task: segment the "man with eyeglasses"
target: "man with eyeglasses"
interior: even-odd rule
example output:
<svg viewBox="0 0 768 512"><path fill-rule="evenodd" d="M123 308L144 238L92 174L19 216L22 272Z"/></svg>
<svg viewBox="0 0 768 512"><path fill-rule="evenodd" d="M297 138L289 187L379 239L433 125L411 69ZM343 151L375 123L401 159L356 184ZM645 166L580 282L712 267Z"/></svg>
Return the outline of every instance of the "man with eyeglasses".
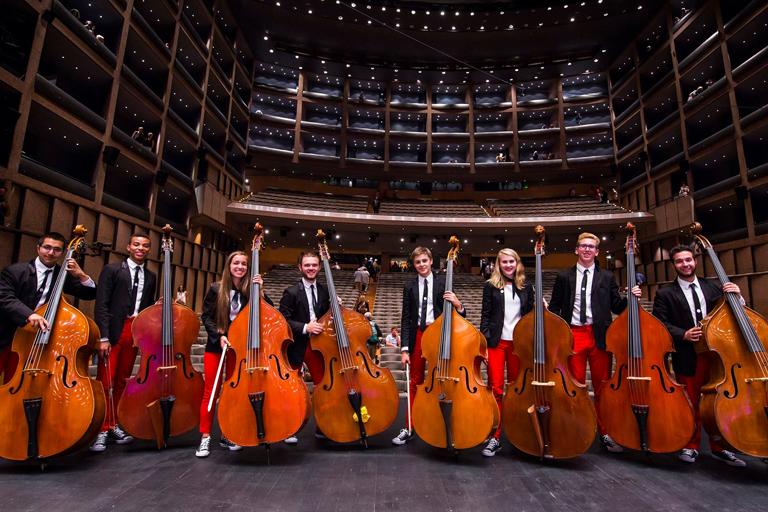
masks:
<svg viewBox="0 0 768 512"><path fill-rule="evenodd" d="M612 320L612 313L619 314L627 307L627 300L620 295L618 287L610 271L600 270L596 264L596 259L599 253L599 238L592 233L584 232L578 236L575 252L578 258L576 265L558 274L553 289L549 309L570 324L574 340L574 354L569 359L569 369L576 380L582 383L586 381L586 369L588 360L591 373L591 379L595 397L599 394L602 383L610 377L611 356L606 350L606 332ZM598 418L598 427L602 444L610 452L618 453L624 450L609 435L605 434ZM630 291L637 297L641 296L640 286L636 286Z"/></svg>
<svg viewBox="0 0 768 512"><path fill-rule="evenodd" d="M0 383L7 383L14 374L19 358L10 350L16 329L27 324L44 331L51 328L47 320L35 311L48 301L50 294L62 268L58 263L64 251L66 240L60 233L50 232L37 239L37 258L27 262L19 262L6 267L0 274L0 375ZM93 300L96 295L96 284L81 268L75 260L71 258L63 262L66 273L63 292L84 300Z"/></svg>

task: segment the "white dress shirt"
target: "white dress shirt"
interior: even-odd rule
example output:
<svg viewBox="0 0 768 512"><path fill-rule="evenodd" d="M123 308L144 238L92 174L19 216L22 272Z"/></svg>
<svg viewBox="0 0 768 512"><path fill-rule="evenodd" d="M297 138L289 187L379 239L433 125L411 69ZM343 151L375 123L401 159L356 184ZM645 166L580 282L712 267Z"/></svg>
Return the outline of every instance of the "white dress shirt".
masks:
<svg viewBox="0 0 768 512"><path fill-rule="evenodd" d="M700 284L698 278L694 276L694 280L691 282L686 281L678 277L677 279L678 283L682 290L688 304L694 325L697 325L696 317L697 319L696 310L694 305L691 285L695 285L695 290L700 302L701 310L701 317L705 318L707 314L707 307L705 298Z"/></svg>
<svg viewBox="0 0 768 512"><path fill-rule="evenodd" d="M590 325L594 322L591 307L591 292L596 268L594 264L591 267L587 268L578 263L576 266L577 271L576 276L574 301L571 321L571 325L581 326L580 318L581 306L581 294L582 282L585 270L589 271L587 280L586 293L586 303L584 306L586 309L586 325Z"/></svg>
<svg viewBox="0 0 768 512"><path fill-rule="evenodd" d="M516 293L512 284L508 284L501 290L504 300L504 321L501 335L501 339L506 340L512 340L514 328L521 318L521 301L519 295Z"/></svg>
<svg viewBox="0 0 768 512"><path fill-rule="evenodd" d="M229 294L230 306L229 317L230 321L234 321L234 320L243 308L243 304L245 301L245 296L241 293L239 298L239 302L237 308L234 308L232 302L236 292L236 290L230 290Z"/></svg>
<svg viewBox="0 0 768 512"><path fill-rule="evenodd" d="M423 300L424 290L424 282L426 278L428 286L427 304L426 313L426 325L430 325L435 321L433 300L434 284L434 275L431 273L425 278L418 276L418 299L419 301L417 310L418 312L416 325L419 326L421 323L421 305Z"/></svg>
<svg viewBox="0 0 768 512"><path fill-rule="evenodd" d="M43 291L42 295L34 309L36 309L46 302L50 294L53 283L53 273L54 267L48 267L44 265L39 258L36 258L34 263L36 271L37 283L36 289L39 289L42 285L45 278L45 272L50 270L51 272L47 280L46 287ZM90 287L92 288L96 286L94 281L89 277L87 281L80 283L84 286ZM67 272L63 267L61 272Z"/></svg>
<svg viewBox="0 0 768 512"><path fill-rule="evenodd" d="M143 293L145 274L144 269L144 265L139 265L129 258L128 257L127 262L130 274L131 289L132 289L134 280L135 271L136 267L140 268L139 274L137 294L135 303L129 317L135 317L139 312L139 308L142 299Z"/></svg>

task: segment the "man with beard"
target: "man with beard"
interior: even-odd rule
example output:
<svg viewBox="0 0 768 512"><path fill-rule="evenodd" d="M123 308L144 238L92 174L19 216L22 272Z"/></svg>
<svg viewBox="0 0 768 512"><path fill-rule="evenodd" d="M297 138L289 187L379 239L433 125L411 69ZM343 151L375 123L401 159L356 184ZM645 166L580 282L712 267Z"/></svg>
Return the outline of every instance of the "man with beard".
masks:
<svg viewBox="0 0 768 512"><path fill-rule="evenodd" d="M288 347L288 354L289 362L294 369L301 369L305 362L315 386L322 381L324 366L322 358L317 352L312 350L309 341L310 335L316 335L322 333L325 327L317 321L330 309L330 297L327 288L316 281L320 268L320 257L314 252L303 252L299 258L298 268L302 276L301 280L285 290L279 304L279 310L287 320L293 335L293 341ZM297 444L298 440L296 436L292 436L284 440L288 444ZM324 437L318 430L315 437Z"/></svg>
<svg viewBox="0 0 768 512"><path fill-rule="evenodd" d="M740 295L740 288L734 283L730 282L720 287L710 280L698 278L695 274L697 263L691 248L684 245L677 245L670 250L670 257L674 265L677 277L671 284L659 290L655 297L652 313L664 323L674 341L675 351L672 355L672 361L677 381L684 385L688 396L694 408L696 423L694 434L688 444L678 456L682 462L693 463L698 456L701 443L701 420L699 406L702 386L710 380L710 360L706 353L696 354L695 344L701 341L702 333L700 322L713 308L725 292ZM746 463L720 444L720 439L710 436L709 440L712 455L730 466L741 467Z"/></svg>
<svg viewBox="0 0 768 512"><path fill-rule="evenodd" d="M105 266L100 274L94 319L102 335L99 351L99 361L97 377L102 383L107 397L107 405L104 423L90 449L95 452L102 452L106 450L109 436L118 444L126 444L133 441L133 437L125 433L117 423L116 413L127 379L131 376L138 349L134 347L131 329L134 319L140 312L154 303L156 294L156 274L146 268L146 259L151 247L151 241L146 233L132 233L127 246L128 258Z"/></svg>

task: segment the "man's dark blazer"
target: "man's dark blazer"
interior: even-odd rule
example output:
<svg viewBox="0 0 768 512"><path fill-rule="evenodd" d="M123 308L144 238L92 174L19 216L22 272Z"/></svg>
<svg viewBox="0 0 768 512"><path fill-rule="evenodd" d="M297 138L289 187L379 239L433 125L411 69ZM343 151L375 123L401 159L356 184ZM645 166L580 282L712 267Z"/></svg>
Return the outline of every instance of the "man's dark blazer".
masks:
<svg viewBox="0 0 768 512"><path fill-rule="evenodd" d="M483 288L480 330L487 340L488 347L496 347L500 340L504 325L505 303L504 290L500 289L486 281ZM520 299L521 309L521 316L526 314L532 310L534 305L534 293L532 285L527 282L522 289L515 288L516 292Z"/></svg>
<svg viewBox="0 0 768 512"><path fill-rule="evenodd" d="M293 342L289 344L287 350L289 362L293 368L299 368L304 360L304 356L310 335L303 333L304 325L310 322L309 306L302 279L299 282L285 289L279 305L279 311L287 320L291 328L293 336ZM317 317L319 318L330 309L330 298L327 288L316 281L317 305Z"/></svg>
<svg viewBox="0 0 768 512"><path fill-rule="evenodd" d="M401 343L403 348L407 347L410 353L414 350L416 337L416 333L418 329L419 311L421 304L421 297L419 297L419 287L418 282L421 277L418 276L405 284L403 291L403 297L401 315ZM438 275L433 273L433 285L434 289L432 289L434 317L436 319L443 313L443 296L445 292L445 275ZM466 316L466 309L459 314Z"/></svg>
<svg viewBox="0 0 768 512"><path fill-rule="evenodd" d="M605 342L606 332L612 321L612 313L619 314L627 307L627 300L620 295L612 272L598 269L595 265L595 274L593 278L591 292L592 324L596 345L600 349L604 350L606 346ZM549 303L549 310L564 319L567 323L571 323L575 298L577 269L575 265L569 269L561 272L557 275L554 285L551 299Z"/></svg>
<svg viewBox="0 0 768 512"><path fill-rule="evenodd" d="M684 333L695 326L695 321L691 314L689 305L680 285L676 278L672 283L658 290L655 295L652 314L663 322L673 339L676 352L672 354L673 367L677 375L691 376L695 375L696 363L695 343L683 340ZM721 288L714 282L706 279L698 278L699 282L706 301L707 312L711 312L717 303L723 295Z"/></svg>
<svg viewBox="0 0 768 512"><path fill-rule="evenodd" d="M218 281L211 284L205 296L202 309L201 320L208 336L206 345L205 352L222 353L220 342L221 333L219 332L216 319L217 315L217 305L220 282ZM249 297L245 297L240 306L240 312L249 302ZM271 306L275 305L265 292L264 299Z"/></svg>
<svg viewBox="0 0 768 512"><path fill-rule="evenodd" d="M125 319L132 314L131 293L133 286L133 279L127 260L106 265L103 269L99 277L94 316L95 321L101 332L102 338L108 338L111 345L115 345L119 339L123 329ZM149 270L145 263L144 268L144 283L139 312L156 302L156 287L157 279L156 274Z"/></svg>
<svg viewBox="0 0 768 512"><path fill-rule="evenodd" d="M20 262L6 267L0 274L0 349L11 344L16 329L25 325L29 316L34 312L35 302L35 297L38 287L35 260L28 262ZM79 280L67 273L63 293L72 295L83 300L93 300L96 296L98 289L82 285ZM61 270L60 264L53 266L52 283L56 281Z"/></svg>

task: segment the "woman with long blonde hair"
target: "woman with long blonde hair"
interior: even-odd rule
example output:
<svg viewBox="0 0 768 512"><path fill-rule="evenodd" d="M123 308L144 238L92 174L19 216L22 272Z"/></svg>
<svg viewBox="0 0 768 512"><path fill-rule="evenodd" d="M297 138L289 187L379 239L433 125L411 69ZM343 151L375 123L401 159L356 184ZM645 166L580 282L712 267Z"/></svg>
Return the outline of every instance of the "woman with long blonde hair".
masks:
<svg viewBox="0 0 768 512"><path fill-rule="evenodd" d="M511 248L504 248L498 252L493 270L483 289L480 330L488 342L488 381L500 409L502 400L504 385L504 371L506 366L508 383L514 381L518 374L520 362L514 351L513 342L513 331L520 318L533 309L533 287L525 281L524 267L518 253ZM498 427L483 449L482 455L490 457L500 450L501 421Z"/></svg>
<svg viewBox="0 0 768 512"><path fill-rule="evenodd" d="M225 263L221 280L211 284L205 297L201 319L208 335L204 356L204 393L200 408L200 425L201 441L196 453L196 457L207 457L210 452L210 434L216 408L207 409L211 394L218 395L218 390L213 389L224 346L228 344L227 333L231 323L248 302L250 290L248 275L249 269L249 256L243 251L235 251L229 255ZM219 445L232 451L243 449L222 436ZM235 361L231 358L226 361L226 379L233 372ZM253 283L263 285L263 279L259 274L253 277ZM262 295L267 303L273 305L272 301L264 293L262 287Z"/></svg>

